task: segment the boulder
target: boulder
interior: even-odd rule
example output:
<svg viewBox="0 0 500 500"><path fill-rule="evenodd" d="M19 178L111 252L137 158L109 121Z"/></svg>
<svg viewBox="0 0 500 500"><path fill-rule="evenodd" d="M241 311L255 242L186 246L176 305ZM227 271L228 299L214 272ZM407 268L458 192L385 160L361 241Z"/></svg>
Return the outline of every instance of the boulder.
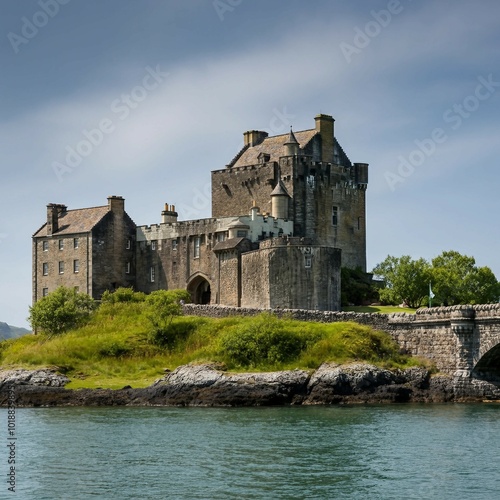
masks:
<svg viewBox="0 0 500 500"><path fill-rule="evenodd" d="M207 364L201 365L193 365L189 364L178 368L155 382L148 390L148 399L151 404L190 406L253 406L295 404L299 404L305 396L309 375L307 371L300 370L282 371L263 373L225 373L220 365Z"/></svg>
<svg viewBox="0 0 500 500"><path fill-rule="evenodd" d="M54 369L41 369L35 370L16 369L12 370L0 370L0 389L5 386L13 385L16 386L25 385L51 387L63 387L70 381L68 377L59 373Z"/></svg>

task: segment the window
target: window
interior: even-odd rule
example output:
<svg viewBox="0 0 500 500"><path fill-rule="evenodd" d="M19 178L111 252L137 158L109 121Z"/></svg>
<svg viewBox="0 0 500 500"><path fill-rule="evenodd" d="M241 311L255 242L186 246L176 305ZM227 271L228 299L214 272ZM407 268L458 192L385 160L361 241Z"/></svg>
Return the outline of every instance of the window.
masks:
<svg viewBox="0 0 500 500"><path fill-rule="evenodd" d="M45 297L48 295L48 288L43 288L42 291L42 296Z"/></svg>
<svg viewBox="0 0 500 500"><path fill-rule="evenodd" d="M337 226L338 224L338 208L337 206L333 206L332 211L332 224L333 226Z"/></svg>
<svg viewBox="0 0 500 500"><path fill-rule="evenodd" d="M126 264L126 271L125 269L126 274L130 274L131 268L131 264L132 263L128 262Z"/></svg>
<svg viewBox="0 0 500 500"><path fill-rule="evenodd" d="M200 248L201 238L199 237L195 237L194 242L194 258L199 258L200 256Z"/></svg>
<svg viewBox="0 0 500 500"><path fill-rule="evenodd" d="M43 271L43 275L46 276L48 275L48 262L47 264L46 262L42 264Z"/></svg>
<svg viewBox="0 0 500 500"><path fill-rule="evenodd" d="M156 250L156 240L152 240L151 243L151 250Z"/></svg>
<svg viewBox="0 0 500 500"><path fill-rule="evenodd" d="M58 245L59 243L59 250L63 250L64 248L64 240L62 239L60 239Z"/></svg>
<svg viewBox="0 0 500 500"><path fill-rule="evenodd" d="M73 241L74 249L80 248L79 247L79 238L74 238Z"/></svg>
<svg viewBox="0 0 500 500"><path fill-rule="evenodd" d="M177 249L178 244L177 239L173 239L175 240L172 240L172 250L174 251L178 250Z"/></svg>
<svg viewBox="0 0 500 500"><path fill-rule="evenodd" d="M219 242L221 242L225 240L225 233L223 232L219 232L221 233L217 233L216 237L216 241Z"/></svg>
<svg viewBox="0 0 500 500"><path fill-rule="evenodd" d="M73 271L74 273L78 273L79 271L79 260L77 259L76 258L73 262Z"/></svg>
<svg viewBox="0 0 500 500"><path fill-rule="evenodd" d="M44 251L48 251L48 241L46 240L45 239L42 243L43 252Z"/></svg>
<svg viewBox="0 0 500 500"><path fill-rule="evenodd" d="M153 282L155 281L155 268L156 267L152 266L150 268L150 281Z"/></svg>
<svg viewBox="0 0 500 500"><path fill-rule="evenodd" d="M358 217L357 222L357 229L360 230L362 229L362 217Z"/></svg>
<svg viewBox="0 0 500 500"><path fill-rule="evenodd" d="M129 239L127 239L126 245L126 249L131 249L131 240Z"/></svg>
<svg viewBox="0 0 500 500"><path fill-rule="evenodd" d="M59 261L59 274L63 274L64 272L64 261Z"/></svg>
<svg viewBox="0 0 500 500"><path fill-rule="evenodd" d="M246 237L247 235L247 231L243 230L237 230L237 237Z"/></svg>
<svg viewBox="0 0 500 500"><path fill-rule="evenodd" d="M305 258L305 268L311 268L312 263L312 259L310 255L306 255Z"/></svg>

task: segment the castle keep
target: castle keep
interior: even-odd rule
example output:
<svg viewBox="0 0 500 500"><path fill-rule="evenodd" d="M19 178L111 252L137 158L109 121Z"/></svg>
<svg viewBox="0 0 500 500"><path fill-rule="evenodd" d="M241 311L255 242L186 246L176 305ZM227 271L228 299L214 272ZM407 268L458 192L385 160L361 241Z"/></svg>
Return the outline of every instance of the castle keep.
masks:
<svg viewBox="0 0 500 500"><path fill-rule="evenodd" d="M340 266L366 269L366 218L365 197L368 180L368 164L351 162L334 136L334 118L321 114L315 117L315 128L271 137L266 132L253 130L244 133L244 146L224 169L212 171L212 218L180 221L174 205L165 204L160 223L137 227L125 211L123 198L111 195L106 206L72 210L63 205L51 204L47 205L47 221L33 236L33 302L62 285L75 287L99 300L105 290L124 286L148 293L160 289L187 288L195 303L248 307L335 310L340 308Z"/></svg>

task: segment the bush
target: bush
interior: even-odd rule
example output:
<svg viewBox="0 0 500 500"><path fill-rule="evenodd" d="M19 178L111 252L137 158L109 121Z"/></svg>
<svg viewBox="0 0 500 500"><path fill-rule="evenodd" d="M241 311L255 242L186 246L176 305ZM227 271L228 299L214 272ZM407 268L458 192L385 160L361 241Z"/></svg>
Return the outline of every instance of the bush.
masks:
<svg viewBox="0 0 500 500"><path fill-rule="evenodd" d="M277 318L273 315L267 314L262 314L243 323L227 329L220 338L219 343L220 353L231 362L241 367L255 367L262 364L268 364L272 365L289 361L298 357L307 344L305 337L293 330L286 328L286 322Z"/></svg>
<svg viewBox="0 0 500 500"><path fill-rule="evenodd" d="M151 343L163 346L171 346L175 343L177 336L173 328L172 323L174 317L182 315L182 303L187 302L190 298L190 294L185 290L177 289L179 290L158 290L153 292L146 297L147 310L146 315L151 325L152 329L149 339Z"/></svg>
<svg viewBox="0 0 500 500"><path fill-rule="evenodd" d="M99 348L98 353L101 357L108 357L121 358L131 353L131 348L127 346L123 343L118 341L110 341Z"/></svg>
<svg viewBox="0 0 500 500"><path fill-rule="evenodd" d="M133 288L119 287L113 292L106 290L103 294L101 298L101 302L105 304L111 304L127 302L141 302L145 301L146 294L142 292L134 292Z"/></svg>
<svg viewBox="0 0 500 500"><path fill-rule="evenodd" d="M79 293L74 289L61 286L51 293L41 299L29 308L30 314L28 319L34 331L39 329L43 332L49 335L56 335L77 327L83 326L90 318L93 311L96 307L95 301L87 294Z"/></svg>

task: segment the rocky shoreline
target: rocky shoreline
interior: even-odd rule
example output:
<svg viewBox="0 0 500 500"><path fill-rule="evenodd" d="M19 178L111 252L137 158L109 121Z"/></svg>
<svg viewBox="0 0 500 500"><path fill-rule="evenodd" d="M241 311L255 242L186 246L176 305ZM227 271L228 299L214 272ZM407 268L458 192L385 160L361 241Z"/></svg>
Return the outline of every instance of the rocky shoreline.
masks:
<svg viewBox="0 0 500 500"><path fill-rule="evenodd" d="M0 370L0 406L6 406L13 393L16 407L87 406L265 406L419 402L428 403L500 401L500 385L469 377L431 376L429 371L423 368L389 371L364 363L354 363L343 365L325 363L312 373L302 370L296 370L262 373L228 373L218 364L188 365L180 366L146 388L138 389L127 387L118 390L104 389L65 389L69 379L53 369L37 370Z"/></svg>

